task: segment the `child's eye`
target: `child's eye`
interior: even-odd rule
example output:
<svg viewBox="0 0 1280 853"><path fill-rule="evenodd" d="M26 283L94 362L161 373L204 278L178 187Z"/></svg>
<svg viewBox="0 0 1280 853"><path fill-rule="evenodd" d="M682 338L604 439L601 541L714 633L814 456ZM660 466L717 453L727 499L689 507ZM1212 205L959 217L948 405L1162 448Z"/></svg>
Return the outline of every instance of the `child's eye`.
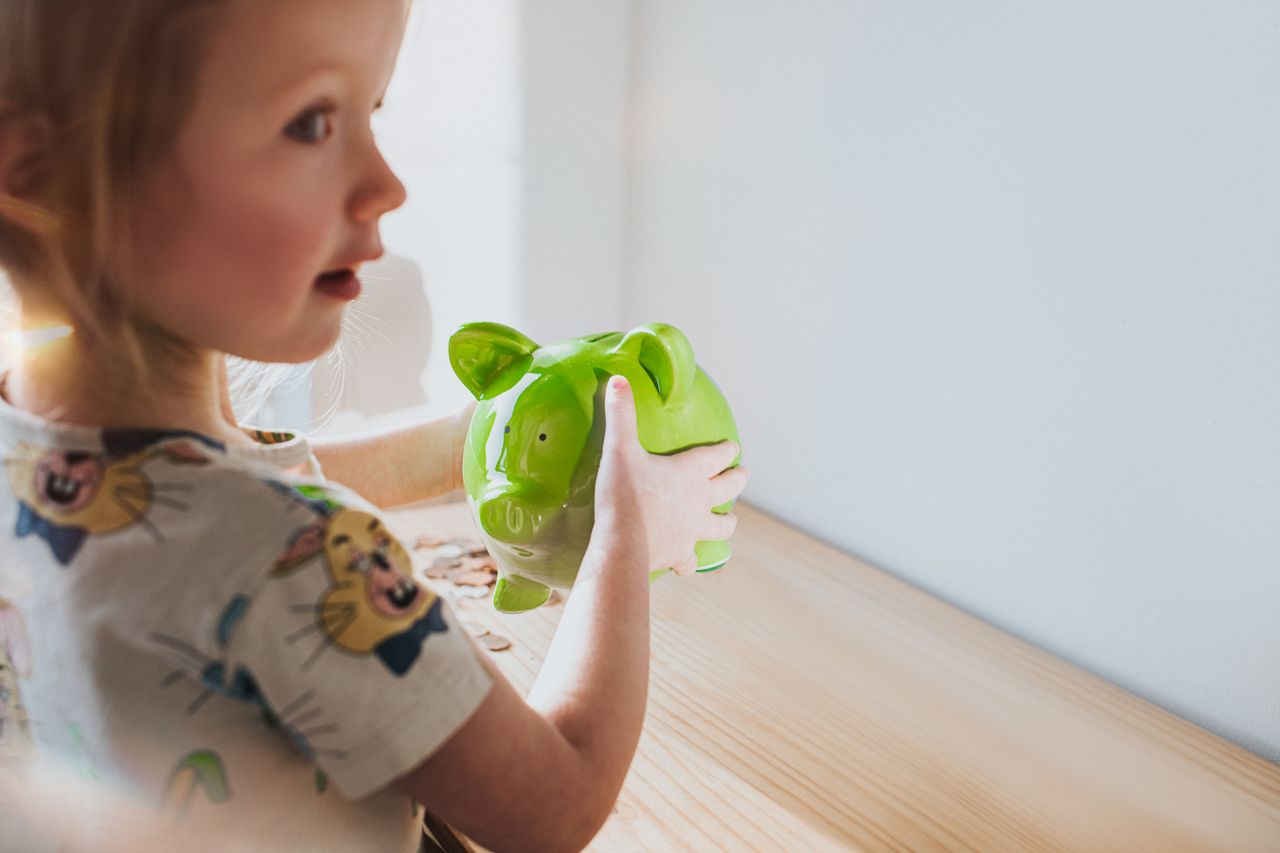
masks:
<svg viewBox="0 0 1280 853"><path fill-rule="evenodd" d="M287 126L285 130L286 135L306 144L317 144L327 138L330 127L330 108L314 108L305 112Z"/></svg>

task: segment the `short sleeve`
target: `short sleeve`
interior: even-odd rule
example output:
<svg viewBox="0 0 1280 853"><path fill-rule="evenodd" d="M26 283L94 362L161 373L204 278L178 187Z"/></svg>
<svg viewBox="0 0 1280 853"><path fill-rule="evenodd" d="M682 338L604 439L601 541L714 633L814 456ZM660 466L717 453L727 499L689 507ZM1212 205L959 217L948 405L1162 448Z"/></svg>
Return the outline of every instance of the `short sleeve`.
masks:
<svg viewBox="0 0 1280 853"><path fill-rule="evenodd" d="M221 627L230 661L254 687L282 729L350 800L366 796L418 766L472 715L494 682L448 602L413 580L409 554L372 507L335 498L330 491L308 499L315 511L313 520L281 534L278 551L266 557L260 580Z"/></svg>

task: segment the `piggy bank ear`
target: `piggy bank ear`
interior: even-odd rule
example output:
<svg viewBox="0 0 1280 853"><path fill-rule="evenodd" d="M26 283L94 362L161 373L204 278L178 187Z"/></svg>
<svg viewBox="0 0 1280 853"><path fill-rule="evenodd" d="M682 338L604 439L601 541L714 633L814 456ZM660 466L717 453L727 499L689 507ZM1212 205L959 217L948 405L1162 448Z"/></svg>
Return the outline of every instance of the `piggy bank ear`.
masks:
<svg viewBox="0 0 1280 853"><path fill-rule="evenodd" d="M688 392L692 387L696 370L692 348L684 334L672 325L654 323L637 327L631 330L615 348L615 352L624 353L635 358L653 382L662 400L666 402Z"/></svg>
<svg viewBox="0 0 1280 853"><path fill-rule="evenodd" d="M450 361L455 373L476 399L492 398L513 386L527 371L532 362L531 354L538 348L538 344L514 329L498 323L479 322L464 324L450 337L448 349Z"/></svg>

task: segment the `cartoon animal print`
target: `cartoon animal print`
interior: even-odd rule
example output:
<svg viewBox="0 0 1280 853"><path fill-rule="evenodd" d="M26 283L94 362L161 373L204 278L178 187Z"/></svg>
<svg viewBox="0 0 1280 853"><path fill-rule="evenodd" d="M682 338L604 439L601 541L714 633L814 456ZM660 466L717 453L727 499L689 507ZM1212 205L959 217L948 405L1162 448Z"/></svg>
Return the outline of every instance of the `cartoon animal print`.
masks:
<svg viewBox="0 0 1280 853"><path fill-rule="evenodd" d="M231 796L223 763L219 755L211 750L196 750L183 757L174 768L167 782L163 798L163 812L176 819L185 815L198 792L202 792L209 801L216 803L226 802Z"/></svg>
<svg viewBox="0 0 1280 853"><path fill-rule="evenodd" d="M344 759L347 751L325 747L315 740L340 729L337 724L326 720L322 709L312 704L315 700L313 692L308 690L285 705L278 712L268 704L250 670L239 664L229 673L225 661L207 656L196 647L178 638L153 632L151 639L171 652L182 665L162 681L161 686L167 688L181 681L193 671L201 688L186 708L186 713L193 716L215 693L256 706L261 710L263 722L270 728L281 730L307 759L314 761L319 754ZM218 620L215 631L215 640L219 649L225 652L233 630L248 608L250 599L239 594L225 607Z"/></svg>
<svg viewBox="0 0 1280 853"><path fill-rule="evenodd" d="M34 757L34 746L30 737L29 722L19 693L19 677L30 675L31 655L28 636L19 610L0 598L0 768L20 770Z"/></svg>
<svg viewBox="0 0 1280 853"><path fill-rule="evenodd" d="M374 654L395 676L403 676L417 659L429 633L447 631L439 596L413 582L408 552L375 515L313 498L310 502L322 515L316 522L295 532L271 573L277 577L294 572L317 554L322 554L331 584L318 604L296 605L297 610L316 614L316 623L289 637L291 642L315 631L325 639L303 666L310 666L330 644L355 655Z"/></svg>
<svg viewBox="0 0 1280 853"><path fill-rule="evenodd" d="M189 484L156 485L140 469L141 464L159 453L175 463L200 464L209 461L192 442L178 441L150 451L148 446L176 434L168 431L107 430L103 432L104 454L77 451L51 450L19 443L5 463L10 469L9 482L20 504L15 534L20 537L33 533L46 541L60 563L68 566L89 535L111 533L139 523L158 540L164 537L146 517L154 503L182 510L188 505L170 496L169 492L190 490ZM196 436L207 443L218 443Z"/></svg>

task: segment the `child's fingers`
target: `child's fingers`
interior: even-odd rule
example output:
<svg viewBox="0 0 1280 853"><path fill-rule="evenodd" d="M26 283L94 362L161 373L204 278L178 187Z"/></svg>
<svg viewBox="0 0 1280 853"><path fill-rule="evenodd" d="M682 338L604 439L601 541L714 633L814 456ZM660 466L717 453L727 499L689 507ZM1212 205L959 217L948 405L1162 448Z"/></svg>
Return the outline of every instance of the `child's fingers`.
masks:
<svg viewBox="0 0 1280 853"><path fill-rule="evenodd" d="M704 525L705 532L699 537L703 540L712 541L728 539L736 529L737 521L736 515L732 511L723 515L716 513L708 513L708 519Z"/></svg>
<svg viewBox="0 0 1280 853"><path fill-rule="evenodd" d="M719 506L738 497L744 489L750 477L749 471L741 466L726 471L711 479L710 484L711 507Z"/></svg>
<svg viewBox="0 0 1280 853"><path fill-rule="evenodd" d="M681 563L673 568L673 572L677 575L683 577L688 576L696 572L697 566L697 558L695 552L690 552L689 556Z"/></svg>
<svg viewBox="0 0 1280 853"><path fill-rule="evenodd" d="M712 445L706 445L693 448L682 452L680 456L691 461L701 471L705 471L708 478L716 475L728 468L738 456L740 452L740 446L734 441L725 441Z"/></svg>
<svg viewBox="0 0 1280 853"><path fill-rule="evenodd" d="M606 431L603 452L616 454L629 448L638 441L634 403L630 386L624 376L612 376L608 382L606 393Z"/></svg>

